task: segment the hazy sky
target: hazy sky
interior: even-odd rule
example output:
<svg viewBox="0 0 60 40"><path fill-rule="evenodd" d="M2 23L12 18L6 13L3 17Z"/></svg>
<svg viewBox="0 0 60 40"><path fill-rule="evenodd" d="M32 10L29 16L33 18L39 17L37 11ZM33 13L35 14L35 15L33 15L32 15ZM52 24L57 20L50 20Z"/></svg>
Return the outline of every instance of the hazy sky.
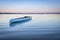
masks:
<svg viewBox="0 0 60 40"><path fill-rule="evenodd" d="M0 0L0 12L6 12L19 13L40 13L43 12L41 13L52 12L60 12L60 0Z"/></svg>

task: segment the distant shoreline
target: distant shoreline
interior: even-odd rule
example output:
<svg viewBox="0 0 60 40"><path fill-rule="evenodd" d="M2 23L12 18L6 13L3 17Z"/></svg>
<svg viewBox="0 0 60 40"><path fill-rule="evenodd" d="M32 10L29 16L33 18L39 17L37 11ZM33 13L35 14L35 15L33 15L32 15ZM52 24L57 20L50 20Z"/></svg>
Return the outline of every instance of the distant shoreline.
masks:
<svg viewBox="0 0 60 40"><path fill-rule="evenodd" d="M1 14L60 14L60 13L0 13Z"/></svg>

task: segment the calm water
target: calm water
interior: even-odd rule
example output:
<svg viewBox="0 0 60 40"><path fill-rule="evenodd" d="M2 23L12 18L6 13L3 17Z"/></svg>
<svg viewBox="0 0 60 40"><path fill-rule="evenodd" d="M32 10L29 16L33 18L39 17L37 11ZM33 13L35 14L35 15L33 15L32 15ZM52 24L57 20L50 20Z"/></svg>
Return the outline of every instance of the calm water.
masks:
<svg viewBox="0 0 60 40"><path fill-rule="evenodd" d="M3 40L7 39L6 40L10 39L13 40L14 39L15 40L19 40L17 39L22 40L60 40L60 14L0 14L0 38L1 40L5 39ZM10 25L8 24L10 24L9 21L14 18L23 17L24 16L31 16L32 18L32 20L25 22L21 23L17 23Z"/></svg>

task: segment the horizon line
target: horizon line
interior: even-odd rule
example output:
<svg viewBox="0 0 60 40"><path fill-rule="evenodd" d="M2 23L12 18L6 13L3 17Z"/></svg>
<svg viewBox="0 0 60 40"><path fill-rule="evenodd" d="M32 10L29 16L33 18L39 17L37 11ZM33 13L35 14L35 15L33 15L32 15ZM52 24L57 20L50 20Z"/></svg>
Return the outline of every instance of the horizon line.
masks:
<svg viewBox="0 0 60 40"><path fill-rule="evenodd" d="M60 13L0 13L1 14L60 14Z"/></svg>

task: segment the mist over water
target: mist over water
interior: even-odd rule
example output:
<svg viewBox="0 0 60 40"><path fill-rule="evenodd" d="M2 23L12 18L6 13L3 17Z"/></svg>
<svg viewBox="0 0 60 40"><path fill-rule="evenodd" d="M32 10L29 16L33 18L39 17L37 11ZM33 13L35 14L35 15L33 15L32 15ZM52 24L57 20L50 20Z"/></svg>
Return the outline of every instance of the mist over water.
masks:
<svg viewBox="0 0 60 40"><path fill-rule="evenodd" d="M0 14L0 39L4 39L8 40L9 39L14 40L12 39L16 40L20 39L21 40L59 40L60 38L60 14ZM32 20L25 22L22 23L18 23L10 25L9 21L12 19L21 17L25 17L23 16L31 16L32 18Z"/></svg>

